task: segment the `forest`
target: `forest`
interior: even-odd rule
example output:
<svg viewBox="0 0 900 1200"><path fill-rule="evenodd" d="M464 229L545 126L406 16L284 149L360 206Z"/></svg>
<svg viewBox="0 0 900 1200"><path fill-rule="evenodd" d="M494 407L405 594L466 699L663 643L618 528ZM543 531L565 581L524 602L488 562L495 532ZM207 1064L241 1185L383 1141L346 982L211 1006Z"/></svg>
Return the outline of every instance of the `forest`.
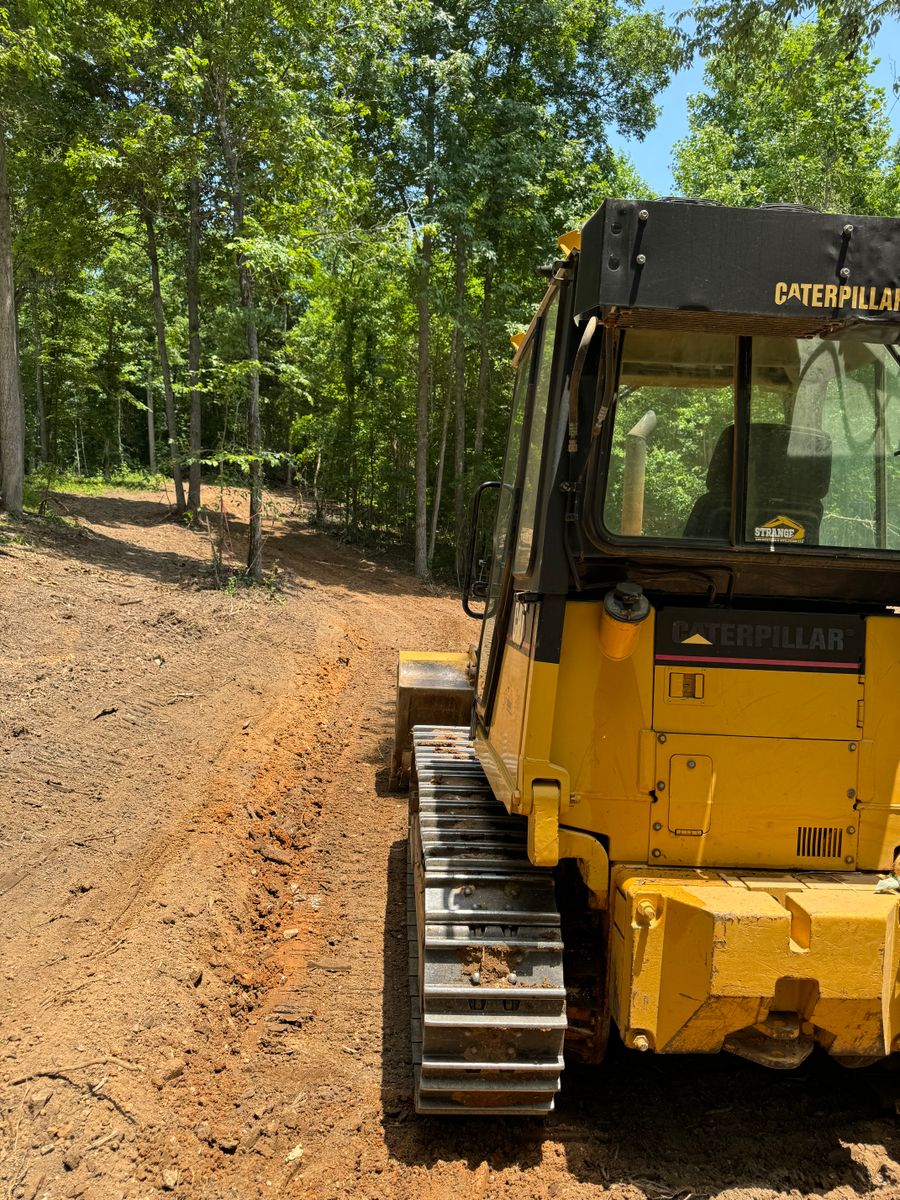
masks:
<svg viewBox="0 0 900 1200"><path fill-rule="evenodd" d="M609 145L612 130L639 141L657 121L659 96L675 73L703 54L704 88L690 99L688 134L672 151L678 193L739 205L794 201L832 211L898 214L900 156L889 116L897 97L872 84L872 37L897 2L806 6L793 0L701 4L679 20L637 0L418 0L194 3L23 0L0 10L0 464L3 508L14 514L67 474L123 480L166 474L174 515L191 522L201 509L200 480L227 479L250 488L249 575L261 574L265 486L296 486L315 519L336 526L349 540L389 549L414 563L418 576L454 576L473 486L498 471L511 398L510 336L526 325L543 289L538 267L555 257L557 236L579 225L608 195L652 196L630 161Z"/></svg>

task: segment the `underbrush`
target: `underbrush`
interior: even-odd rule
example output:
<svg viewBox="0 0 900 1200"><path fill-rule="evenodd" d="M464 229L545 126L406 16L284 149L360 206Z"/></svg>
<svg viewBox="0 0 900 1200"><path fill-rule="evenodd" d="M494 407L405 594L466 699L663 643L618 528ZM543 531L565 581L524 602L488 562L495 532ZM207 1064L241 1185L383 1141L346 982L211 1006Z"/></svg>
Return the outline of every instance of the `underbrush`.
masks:
<svg viewBox="0 0 900 1200"><path fill-rule="evenodd" d="M48 492L64 492L89 495L99 494L112 487L139 491L146 490L158 491L166 487L167 477L159 473L152 474L144 470L125 467L116 468L107 475L100 473L89 476L80 475L69 469L57 469L45 466L37 469L26 477L24 490L25 510L38 510Z"/></svg>
<svg viewBox="0 0 900 1200"><path fill-rule="evenodd" d="M281 592L281 573L276 562L270 569L264 572L261 578L256 579L244 568L229 568L223 576L216 575L217 585L227 596L234 597L245 591L255 591L280 604L284 602Z"/></svg>
<svg viewBox="0 0 900 1200"><path fill-rule="evenodd" d="M4 547L26 544L26 540L21 531L11 528L9 524L9 518L4 515L0 517L0 553L4 552Z"/></svg>

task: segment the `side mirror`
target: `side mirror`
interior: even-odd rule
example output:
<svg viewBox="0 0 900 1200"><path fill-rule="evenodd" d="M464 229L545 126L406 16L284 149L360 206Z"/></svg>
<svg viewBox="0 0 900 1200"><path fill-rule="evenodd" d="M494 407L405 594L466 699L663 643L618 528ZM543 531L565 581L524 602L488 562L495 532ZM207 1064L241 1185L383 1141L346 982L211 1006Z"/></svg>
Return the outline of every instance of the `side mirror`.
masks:
<svg viewBox="0 0 900 1200"><path fill-rule="evenodd" d="M481 611L473 610L470 603L472 599L484 601L486 607L491 567L491 554L480 554L479 528L482 497L487 490L499 490L502 486L499 480L482 482L475 491L472 501L469 538L465 566L462 597L462 605L465 613L469 616L480 620L484 619L486 609Z"/></svg>

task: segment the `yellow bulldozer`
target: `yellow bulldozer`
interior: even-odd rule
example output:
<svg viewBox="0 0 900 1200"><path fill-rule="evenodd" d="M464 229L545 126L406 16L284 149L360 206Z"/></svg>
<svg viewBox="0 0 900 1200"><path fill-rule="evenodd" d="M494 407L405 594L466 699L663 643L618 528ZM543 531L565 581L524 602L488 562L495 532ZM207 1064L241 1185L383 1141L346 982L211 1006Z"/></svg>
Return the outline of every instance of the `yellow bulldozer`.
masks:
<svg viewBox="0 0 900 1200"><path fill-rule="evenodd" d="M795 1067L818 1045L846 1065L869 1064L900 1049L900 364L900 220L824 214L791 205L738 210L705 202L608 200L563 246L544 297L514 355L515 379L503 476L476 489L462 605L481 622L477 653L400 655L393 783L410 788L408 913L416 1108L423 1113L542 1114L552 1109L566 1055L599 1063L613 1022L626 1048L662 1054L730 1052L773 1067Z"/></svg>

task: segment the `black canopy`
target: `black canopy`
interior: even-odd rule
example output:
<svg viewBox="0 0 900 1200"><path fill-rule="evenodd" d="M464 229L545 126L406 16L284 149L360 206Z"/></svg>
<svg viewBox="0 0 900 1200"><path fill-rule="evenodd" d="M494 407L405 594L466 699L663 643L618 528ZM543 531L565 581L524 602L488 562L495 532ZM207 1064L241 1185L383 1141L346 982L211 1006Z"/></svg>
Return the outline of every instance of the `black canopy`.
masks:
<svg viewBox="0 0 900 1200"><path fill-rule="evenodd" d="M900 219L818 213L798 206L767 206L745 210L689 200L642 201L610 199L587 221L582 231L575 308L578 317L601 311L607 320L624 325L676 324L695 328L793 334L854 334L876 342L900 340Z"/></svg>

